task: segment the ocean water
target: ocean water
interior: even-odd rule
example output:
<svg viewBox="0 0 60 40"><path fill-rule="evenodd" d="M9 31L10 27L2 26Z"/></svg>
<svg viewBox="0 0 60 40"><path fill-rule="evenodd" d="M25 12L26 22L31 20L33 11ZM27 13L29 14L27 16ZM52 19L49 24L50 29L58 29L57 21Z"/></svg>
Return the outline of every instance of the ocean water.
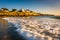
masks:
<svg viewBox="0 0 60 40"><path fill-rule="evenodd" d="M7 18L3 18L3 19L7 20L12 27L7 30L9 30L9 34L11 34L11 36L12 40L21 40L19 39L24 40L24 39L29 40L48 40L49 38L47 37L51 37L52 39L52 35L50 36L49 34L44 35L46 34L44 33L46 29L46 32L49 32L50 34L55 34L56 33L56 36L58 34L60 33L55 31L58 30L60 30L60 19L56 19L48 17L47 18L45 17L8 17ZM19 37L24 37L22 39ZM54 37L55 35L53 35ZM51 29L52 29L52 30L51 31ZM47 36L46 37L46 35L47 35Z"/></svg>

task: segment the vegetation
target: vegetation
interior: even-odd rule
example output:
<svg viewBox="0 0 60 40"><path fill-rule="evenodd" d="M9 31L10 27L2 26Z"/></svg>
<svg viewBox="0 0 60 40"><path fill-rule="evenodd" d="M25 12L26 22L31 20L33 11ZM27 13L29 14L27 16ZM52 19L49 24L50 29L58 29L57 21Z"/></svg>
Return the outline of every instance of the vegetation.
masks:
<svg viewBox="0 0 60 40"><path fill-rule="evenodd" d="M16 10L18 9L13 9L10 11L9 9L5 8L1 8L0 11L0 17L20 17L33 16L53 16L55 15L45 14L38 13L28 10L30 9L23 10L25 9ZM60 20L60 17L56 17L59 18Z"/></svg>
<svg viewBox="0 0 60 40"><path fill-rule="evenodd" d="M26 10L22 9L18 10L16 9L12 9L12 11L10 11L6 8L1 8L0 11L0 17L8 17L15 16L13 17L25 16L40 16L40 14L29 10L29 9Z"/></svg>

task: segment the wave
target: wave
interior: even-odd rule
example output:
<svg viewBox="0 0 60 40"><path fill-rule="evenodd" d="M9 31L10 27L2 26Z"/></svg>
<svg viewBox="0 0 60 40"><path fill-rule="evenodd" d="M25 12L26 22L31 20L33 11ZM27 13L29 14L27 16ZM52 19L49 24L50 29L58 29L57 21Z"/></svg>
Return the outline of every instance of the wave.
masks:
<svg viewBox="0 0 60 40"><path fill-rule="evenodd" d="M20 17L18 18L18 17L16 17L14 18L14 17L9 17L9 18L2 18L8 21L11 26L11 27L9 27L9 29L8 29L9 31L7 31L11 33L11 36L12 38L15 37L16 34L16 38L18 38L16 40L18 39L19 40L20 35L23 39L26 39L26 40L43 40L44 38L46 38L46 40L50 38L52 39L52 34L54 37L56 37L55 35L57 35L58 34L58 32L56 32L56 29L59 30L60 27L60 20L57 19L52 19L52 18L30 18L28 17L28 18L23 17L22 18ZM45 33L47 36L45 36ZM52 28L53 30L51 30ZM15 40L15 38L13 40ZM53 31L54 31L54 32ZM47 33L47 34L46 33ZM56 33L56 34L55 34Z"/></svg>

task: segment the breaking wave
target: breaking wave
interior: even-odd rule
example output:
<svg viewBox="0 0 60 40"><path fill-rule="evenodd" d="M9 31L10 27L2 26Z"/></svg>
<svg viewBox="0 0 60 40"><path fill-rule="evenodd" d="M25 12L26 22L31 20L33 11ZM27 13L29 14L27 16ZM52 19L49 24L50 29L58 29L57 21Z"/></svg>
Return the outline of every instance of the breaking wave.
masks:
<svg viewBox="0 0 60 40"><path fill-rule="evenodd" d="M14 17L9 17L9 18L2 18L8 21L10 25L13 26L8 28L8 32L9 32L9 34L12 34L10 35L12 39L12 40L20 40L21 39L21 40L43 40L43 37L45 37L44 31L47 31L48 32L48 31L51 31L49 33L52 34L54 37L55 35L53 35L55 32L52 33L52 30L49 29L53 28L53 31L57 31L55 30L56 28L60 28L60 20L57 19L51 19L51 18L38 18L37 20L36 18L29 18L29 17L25 18L23 17L22 19L21 17L18 18L17 16L15 19ZM51 37L52 37L47 34L48 36L46 36L47 37L46 40L48 39L48 36ZM53 26L57 26L54 29ZM20 37L22 37L22 39ZM52 26L52 25L54 25ZM41 36L41 35L43 35ZM58 33L57 33L58 34Z"/></svg>

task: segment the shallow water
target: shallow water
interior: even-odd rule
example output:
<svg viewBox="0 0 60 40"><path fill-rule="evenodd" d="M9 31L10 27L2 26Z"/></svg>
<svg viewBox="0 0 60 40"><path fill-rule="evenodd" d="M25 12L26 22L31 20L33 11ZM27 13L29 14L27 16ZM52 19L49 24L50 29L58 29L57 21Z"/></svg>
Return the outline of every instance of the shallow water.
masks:
<svg viewBox="0 0 60 40"><path fill-rule="evenodd" d="M38 16L34 18L51 18L56 19L60 19L60 16Z"/></svg>
<svg viewBox="0 0 60 40"><path fill-rule="evenodd" d="M43 40L44 39L44 37L47 37L47 39L46 40L49 39L50 36L52 38L52 35L51 34L55 34L56 33L56 35L59 34L59 31L58 30L60 30L60 19L54 19L55 18L47 17L47 18L46 17L43 17L41 16L41 17L7 17L7 18L2 18L8 21L11 25L17 28L15 31L20 35L28 40ZM45 36L44 32L46 30L47 32L51 33L50 35L47 34L48 36ZM56 29L58 32L56 32ZM55 35L53 35L54 37ZM51 30L52 29L52 30ZM42 34L41 34L42 33ZM16 35L16 34L15 35ZM50 35L51 35L51 36Z"/></svg>

